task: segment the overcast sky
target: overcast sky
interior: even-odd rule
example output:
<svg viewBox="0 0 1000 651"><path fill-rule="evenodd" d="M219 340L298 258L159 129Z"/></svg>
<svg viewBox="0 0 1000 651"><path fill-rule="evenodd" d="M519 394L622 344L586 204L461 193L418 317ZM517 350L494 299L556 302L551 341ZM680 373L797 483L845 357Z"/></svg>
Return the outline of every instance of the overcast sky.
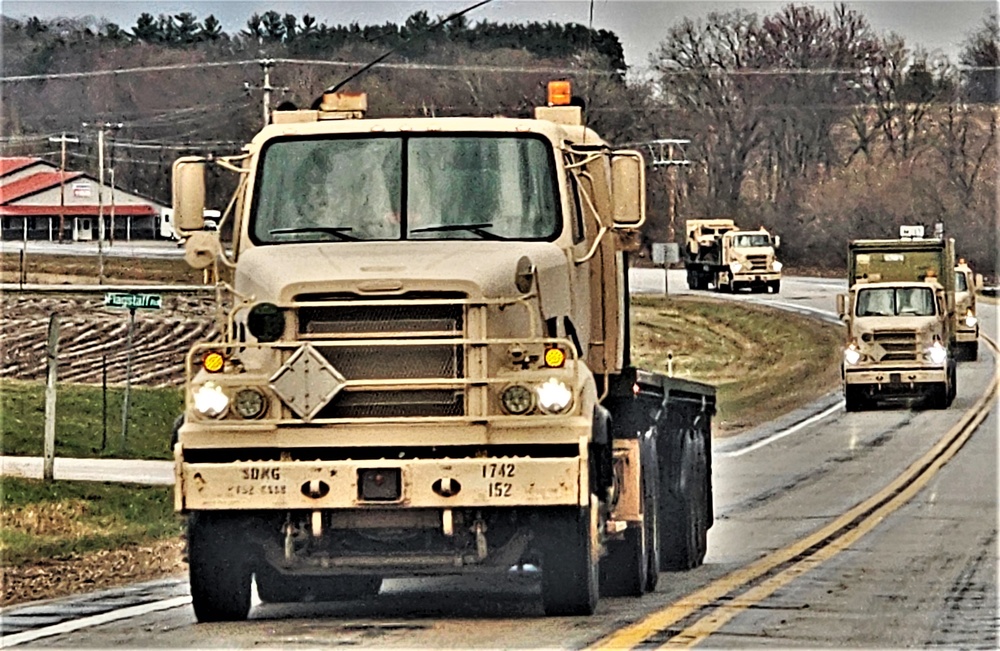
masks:
<svg viewBox="0 0 1000 651"><path fill-rule="evenodd" d="M454 1L342 0L309 1L183 0L152 0L134 1L72 0L47 1L1 0L0 11L4 15L21 18L37 15L42 18L91 16L105 18L126 28L133 26L140 13L177 13L189 10L201 19L213 13L229 33L242 29L249 15L273 9L301 16L308 13L329 24L381 24L387 22L402 23L411 13L424 9L433 17L446 15L472 4L473 0ZM919 45L932 52L938 50L955 59L961 44L969 34L980 27L997 0L946 0L924 1L902 0L866 0L845 3L863 13L879 32L896 32L905 38L911 47ZM648 66L648 57L674 23L685 17L696 19L712 11L726 11L737 8L764 14L776 13L790 1L593 0L594 28L610 29L620 37L629 66ZM491 4L467 14L471 22L486 19L496 22L538 21L575 22L586 25L589 21L590 2L585 0L495 0ZM834 1L802 2L832 13Z"/></svg>

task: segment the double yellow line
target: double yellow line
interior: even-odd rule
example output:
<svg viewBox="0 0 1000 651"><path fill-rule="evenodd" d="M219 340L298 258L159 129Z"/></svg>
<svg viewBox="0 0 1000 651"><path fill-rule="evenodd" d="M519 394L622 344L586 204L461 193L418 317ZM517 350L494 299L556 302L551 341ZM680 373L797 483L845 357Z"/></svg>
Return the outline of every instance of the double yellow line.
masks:
<svg viewBox="0 0 1000 651"><path fill-rule="evenodd" d="M880 491L811 535L719 579L634 623L620 629L590 646L589 650L629 649L702 611L708 612L668 639L661 647L694 646L718 630L741 612L767 598L782 587L846 549L915 496L959 450L989 413L998 385L996 356L992 378L987 389L961 419L926 453ZM718 606L719 599L744 589L742 593ZM996 353L1000 351L994 341L984 336L984 340Z"/></svg>

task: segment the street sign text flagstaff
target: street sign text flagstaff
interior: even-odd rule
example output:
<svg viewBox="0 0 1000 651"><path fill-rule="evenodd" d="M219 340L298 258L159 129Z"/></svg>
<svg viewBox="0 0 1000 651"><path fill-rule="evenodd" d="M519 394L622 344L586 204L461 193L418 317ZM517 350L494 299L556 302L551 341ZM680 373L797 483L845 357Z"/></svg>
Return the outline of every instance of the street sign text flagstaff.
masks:
<svg viewBox="0 0 1000 651"><path fill-rule="evenodd" d="M130 309L130 310L141 309L160 309L162 306L162 296L157 294L106 293L104 299L104 304L106 307Z"/></svg>

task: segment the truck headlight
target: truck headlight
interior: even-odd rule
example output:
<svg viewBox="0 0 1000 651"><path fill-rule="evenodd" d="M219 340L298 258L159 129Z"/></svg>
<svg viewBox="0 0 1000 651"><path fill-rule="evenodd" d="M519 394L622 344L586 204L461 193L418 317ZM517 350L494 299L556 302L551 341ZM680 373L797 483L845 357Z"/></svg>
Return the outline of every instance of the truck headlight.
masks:
<svg viewBox="0 0 1000 651"><path fill-rule="evenodd" d="M265 397L260 390L253 388L245 388L240 390L235 394L233 402L234 408L237 414L245 419L254 419L260 416L264 412L266 405Z"/></svg>
<svg viewBox="0 0 1000 651"><path fill-rule="evenodd" d="M772 269L776 272L780 272L783 266L781 262L777 260L774 260L772 264Z"/></svg>
<svg viewBox="0 0 1000 651"><path fill-rule="evenodd" d="M974 328L978 321L970 309L967 313L965 317L965 322L967 327Z"/></svg>
<svg viewBox="0 0 1000 651"><path fill-rule="evenodd" d="M526 413L534 406L534 394L526 387L522 385L512 385L503 390L501 397L501 405L509 414L518 415Z"/></svg>
<svg viewBox="0 0 1000 651"><path fill-rule="evenodd" d="M572 391L562 382L553 377L544 383L536 387L535 391L539 407L545 412L551 414L558 414L567 410L572 402Z"/></svg>
<svg viewBox="0 0 1000 651"><path fill-rule="evenodd" d="M202 415L212 418L217 418L223 415L227 410L229 403L229 399L222 388L214 382L207 382L194 390L193 395L194 404L196 411Z"/></svg>
<svg viewBox="0 0 1000 651"><path fill-rule="evenodd" d="M861 353L852 345L844 350L844 360L847 365L855 365L860 361L861 357Z"/></svg>
<svg viewBox="0 0 1000 651"><path fill-rule="evenodd" d="M743 268L743 264L739 262L735 262L731 263L730 267L733 273L739 273Z"/></svg>
<svg viewBox="0 0 1000 651"><path fill-rule="evenodd" d="M947 359L947 351L940 342L936 342L927 349L927 356L932 363L938 365L944 364Z"/></svg>

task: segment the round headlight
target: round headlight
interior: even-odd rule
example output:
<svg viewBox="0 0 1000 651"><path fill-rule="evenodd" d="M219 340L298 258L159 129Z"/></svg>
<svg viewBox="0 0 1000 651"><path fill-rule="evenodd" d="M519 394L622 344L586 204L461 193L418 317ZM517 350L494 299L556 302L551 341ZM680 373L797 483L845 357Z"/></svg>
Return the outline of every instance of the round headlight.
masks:
<svg viewBox="0 0 1000 651"><path fill-rule="evenodd" d="M859 351L852 347L850 347L844 350L844 360L848 365L852 365L856 364L860 361L861 355Z"/></svg>
<svg viewBox="0 0 1000 651"><path fill-rule="evenodd" d="M285 316L282 309L272 303L259 303L250 310L247 319L247 327L249 331L258 341L267 343L277 341L283 335L285 326Z"/></svg>
<svg viewBox="0 0 1000 651"><path fill-rule="evenodd" d="M515 415L523 414L529 411L534 405L534 397L531 391L526 387L522 385L512 385L503 390L501 397L501 402L504 409L509 413Z"/></svg>
<svg viewBox="0 0 1000 651"><path fill-rule="evenodd" d="M195 389L193 395L194 407L201 415L213 418L217 418L223 415L226 411L229 403L229 399L222 388L214 382L208 382Z"/></svg>
<svg viewBox="0 0 1000 651"><path fill-rule="evenodd" d="M968 314L965 318L965 322L967 326L971 328L975 326L977 322L977 318L972 314Z"/></svg>
<svg viewBox="0 0 1000 651"><path fill-rule="evenodd" d="M265 397L259 390L250 388L245 388L238 391L234 397L233 401L235 410L242 418L249 419L253 419L259 416L264 412L266 404Z"/></svg>
<svg viewBox="0 0 1000 651"><path fill-rule="evenodd" d="M773 260L772 267L775 272L780 272L783 266L781 262L777 260Z"/></svg>
<svg viewBox="0 0 1000 651"><path fill-rule="evenodd" d="M947 351L941 344L936 342L927 351L930 361L935 364L943 364L947 358Z"/></svg>
<svg viewBox="0 0 1000 651"><path fill-rule="evenodd" d="M561 413L568 409L572 402L572 392L564 383L552 377L546 382L536 387L536 394L540 408L547 413L554 414Z"/></svg>
<svg viewBox="0 0 1000 651"><path fill-rule="evenodd" d="M730 265L733 273L739 273L743 268L743 267L742 263L738 262L734 262Z"/></svg>

